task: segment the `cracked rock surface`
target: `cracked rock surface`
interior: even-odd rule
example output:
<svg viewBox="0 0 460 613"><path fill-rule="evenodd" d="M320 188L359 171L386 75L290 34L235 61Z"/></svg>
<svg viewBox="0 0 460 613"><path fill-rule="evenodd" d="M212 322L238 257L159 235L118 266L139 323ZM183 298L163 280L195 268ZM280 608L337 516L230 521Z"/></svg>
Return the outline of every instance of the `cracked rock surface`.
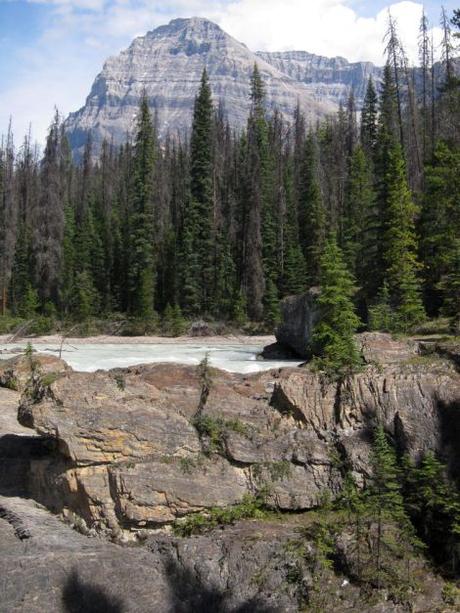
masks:
<svg viewBox="0 0 460 613"><path fill-rule="evenodd" d="M18 414L20 424L39 436L36 450L32 446L22 474L23 490L55 512L76 515L84 521L88 529L120 536L163 527L189 514L239 503L247 495L265 494L268 505L287 511L302 511L315 507L326 489L334 495L340 490L345 465L353 471L358 482L363 483L370 473L369 457L372 428L381 420L400 450L417 459L430 449L439 452L453 471L458 470L459 460L456 442L460 431L460 376L452 363L436 356L429 359L415 355L412 345L394 344L367 337L365 350L372 355L371 363L358 374L335 383L306 368L286 368L247 375L227 373L211 368L208 374L210 385L203 397L203 383L195 367L166 364L142 366L108 372L80 373L60 369L36 397L30 391L23 394Z"/></svg>

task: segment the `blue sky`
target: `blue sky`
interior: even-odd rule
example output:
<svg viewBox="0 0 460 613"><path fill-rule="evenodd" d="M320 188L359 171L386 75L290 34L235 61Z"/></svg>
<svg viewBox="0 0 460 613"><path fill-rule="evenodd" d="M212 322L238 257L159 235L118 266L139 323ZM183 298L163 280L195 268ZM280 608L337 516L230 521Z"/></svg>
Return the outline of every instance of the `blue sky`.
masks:
<svg viewBox="0 0 460 613"><path fill-rule="evenodd" d="M92 82L107 57L128 46L133 38L176 17L198 15L215 20L228 32L255 50L299 49L330 56L341 55L351 60L370 60L378 63L382 61L382 41L388 6L396 18L409 56L415 60L417 28L423 4L406 0L392 3L381 0L220 0L212 2L200 0L88 0L0 0L0 133L5 132L11 114L16 141L19 144L31 121L33 136L42 143L55 105L66 115L83 104ZM439 31L436 27L439 21L440 3L431 1L425 3L425 10L435 29L435 39L439 39ZM443 4L449 13L460 5L458 1L448 0Z"/></svg>

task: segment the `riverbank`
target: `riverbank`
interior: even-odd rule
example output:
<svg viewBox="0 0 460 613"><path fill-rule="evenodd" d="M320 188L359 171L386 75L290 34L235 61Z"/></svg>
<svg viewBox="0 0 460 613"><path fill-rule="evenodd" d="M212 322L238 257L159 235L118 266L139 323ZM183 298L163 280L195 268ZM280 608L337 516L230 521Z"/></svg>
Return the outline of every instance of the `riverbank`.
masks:
<svg viewBox="0 0 460 613"><path fill-rule="evenodd" d="M197 365L207 356L210 365L216 368L232 372L249 373L287 366L296 365L300 362L281 359L264 360L259 357L263 349L274 338L265 336L250 337L246 336L225 336L193 337L189 336L170 338L156 336L134 337L124 337L102 336L64 339L62 345L60 336L49 335L32 339L23 339L4 344L0 338L0 359L7 359L23 352L30 341L34 350L39 353L62 357L73 370L91 372L116 368L124 368L141 364L166 363Z"/></svg>
<svg viewBox="0 0 460 613"><path fill-rule="evenodd" d="M180 344L203 345L231 345L236 344L261 345L265 346L276 341L273 335L259 335L251 336L247 335L205 336L193 336L187 335L176 337L152 336L127 336L97 335L99 336L77 337L69 337L64 339L63 345L106 344L127 345L138 344L149 345L147 344L174 345ZM62 341L62 336L58 335L47 335L35 337L17 338L11 341L11 335L0 335L0 345L13 344L21 345L29 341L33 345L60 345Z"/></svg>

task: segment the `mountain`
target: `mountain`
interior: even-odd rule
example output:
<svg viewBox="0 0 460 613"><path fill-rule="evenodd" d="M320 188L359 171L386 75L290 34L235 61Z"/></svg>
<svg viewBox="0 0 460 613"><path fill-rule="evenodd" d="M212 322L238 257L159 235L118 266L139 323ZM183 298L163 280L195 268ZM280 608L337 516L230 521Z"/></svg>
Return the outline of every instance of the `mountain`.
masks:
<svg viewBox="0 0 460 613"><path fill-rule="evenodd" d="M328 100L336 104L345 102L351 89L353 89L358 109L361 107L370 75L377 84L382 78L383 70L370 62L359 62L351 63L341 57L329 58L302 51L286 51L284 52L257 52L258 56L297 82L304 84L313 95L322 100Z"/></svg>
<svg viewBox="0 0 460 613"><path fill-rule="evenodd" d="M370 63L350 64L342 58L327 59L304 52L255 53L226 33L217 24L202 18L174 20L134 40L128 49L107 60L101 73L97 76L84 106L66 119L65 126L73 151L79 156L90 130L97 150L103 139L113 140L116 145L122 142L131 134L140 99L144 89L156 114L160 136L170 133L182 133L190 127L194 98L197 92L203 67L207 67L215 103L221 105L230 125L240 129L245 125L249 108L249 79L256 61L266 84L268 108L278 108L282 114L291 119L298 102L308 121L312 122L336 110L338 102L346 97L351 86L362 96L368 76L374 69Z"/></svg>

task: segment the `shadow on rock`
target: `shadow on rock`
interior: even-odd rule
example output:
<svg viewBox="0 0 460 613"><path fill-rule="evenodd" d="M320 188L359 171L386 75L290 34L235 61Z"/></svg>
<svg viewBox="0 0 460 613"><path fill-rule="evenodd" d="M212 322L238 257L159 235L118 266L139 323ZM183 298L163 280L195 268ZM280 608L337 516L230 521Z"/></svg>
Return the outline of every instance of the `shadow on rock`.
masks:
<svg viewBox="0 0 460 613"><path fill-rule="evenodd" d="M202 578L199 572L183 566L170 557L165 564L165 573L169 585L171 597L171 611L175 613L228 613L279 613L278 609L268 606L259 598L252 598L242 603L235 603L235 594L226 590L223 590Z"/></svg>
<svg viewBox="0 0 460 613"><path fill-rule="evenodd" d="M124 609L123 603L120 599L109 594L102 587L83 581L79 576L77 571L73 570L66 580L63 588L62 599L63 611L66 613L123 613Z"/></svg>
<svg viewBox="0 0 460 613"><path fill-rule="evenodd" d="M39 459L46 456L50 453L49 448L49 439L40 437L11 434L6 434L0 437L0 494L8 496L24 496L28 494L28 488L30 476L30 465L32 460Z"/></svg>
<svg viewBox="0 0 460 613"><path fill-rule="evenodd" d="M448 466L451 477L460 485L460 447L459 443L460 439L460 402L447 403L439 402L438 407L441 435L441 440L439 448L439 454L441 458Z"/></svg>

